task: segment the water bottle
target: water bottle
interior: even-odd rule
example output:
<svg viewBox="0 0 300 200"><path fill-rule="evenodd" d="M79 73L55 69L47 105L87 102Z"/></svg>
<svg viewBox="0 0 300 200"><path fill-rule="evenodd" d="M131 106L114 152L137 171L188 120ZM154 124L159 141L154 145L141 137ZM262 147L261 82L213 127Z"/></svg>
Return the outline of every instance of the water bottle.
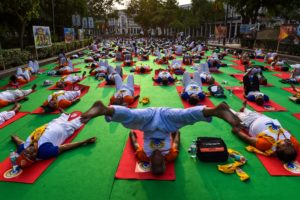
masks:
<svg viewBox="0 0 300 200"><path fill-rule="evenodd" d="M17 154L14 150L10 150L10 158L12 165L12 173L14 174L18 173L19 169L19 167L16 163L18 155Z"/></svg>
<svg viewBox="0 0 300 200"><path fill-rule="evenodd" d="M197 154L197 149L196 140L193 140L193 141L190 148L191 149L190 154L191 154L191 158L195 159Z"/></svg>
<svg viewBox="0 0 300 200"><path fill-rule="evenodd" d="M244 162L246 162L246 158L243 156L238 154L232 153L234 154L230 154L230 157L237 161Z"/></svg>

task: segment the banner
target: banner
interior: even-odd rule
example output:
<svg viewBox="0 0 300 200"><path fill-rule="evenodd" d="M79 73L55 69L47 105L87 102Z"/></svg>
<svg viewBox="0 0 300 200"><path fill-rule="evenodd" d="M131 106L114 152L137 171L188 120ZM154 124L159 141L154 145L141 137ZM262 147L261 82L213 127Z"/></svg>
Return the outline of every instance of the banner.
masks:
<svg viewBox="0 0 300 200"><path fill-rule="evenodd" d="M33 26L33 34L34 38L35 46L36 49L41 48L43 48L52 46L51 37L50 28L45 26Z"/></svg>
<svg viewBox="0 0 300 200"><path fill-rule="evenodd" d="M227 32L227 27L225 26L220 26L222 25L217 26L216 24L215 29L215 37L218 39L222 38L226 38Z"/></svg>
<svg viewBox="0 0 300 200"><path fill-rule="evenodd" d="M241 24L240 27L240 33L243 34L251 34L253 30L255 30L256 25L254 24Z"/></svg>
<svg viewBox="0 0 300 200"><path fill-rule="evenodd" d="M70 43L75 40L75 33L74 28L64 28L65 43Z"/></svg>
<svg viewBox="0 0 300 200"><path fill-rule="evenodd" d="M87 27L88 29L88 24L87 19L88 18L84 17L82 19L82 28L86 29Z"/></svg>
<svg viewBox="0 0 300 200"><path fill-rule="evenodd" d="M72 15L72 25L76 27L81 25L81 22L80 15Z"/></svg>
<svg viewBox="0 0 300 200"><path fill-rule="evenodd" d="M78 38L81 42L84 38L84 29L78 29Z"/></svg>
<svg viewBox="0 0 300 200"><path fill-rule="evenodd" d="M94 28L94 22L92 17L88 17L88 28Z"/></svg>
<svg viewBox="0 0 300 200"><path fill-rule="evenodd" d="M280 32L278 38L278 40L282 43L299 43L299 35L297 35L297 25L281 25L280 28Z"/></svg>

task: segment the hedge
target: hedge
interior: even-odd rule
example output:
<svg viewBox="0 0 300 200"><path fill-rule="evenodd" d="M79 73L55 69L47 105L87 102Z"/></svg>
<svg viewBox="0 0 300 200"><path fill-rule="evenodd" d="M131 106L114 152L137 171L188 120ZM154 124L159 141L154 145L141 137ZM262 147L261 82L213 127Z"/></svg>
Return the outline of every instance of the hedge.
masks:
<svg viewBox="0 0 300 200"><path fill-rule="evenodd" d="M262 48L266 50L267 51L276 51L277 49L278 41L276 40L256 40L256 42L255 47L254 44L255 40L253 39L242 39L241 42L241 46L244 48L248 48L252 49L253 47L254 46L254 48ZM279 53L292 55L299 56L300 56L300 44L292 44L280 43L278 51Z"/></svg>
<svg viewBox="0 0 300 200"><path fill-rule="evenodd" d="M0 52L0 70L7 69L26 64L31 56L35 56L36 55L34 46L28 46L22 51L19 49L1 49ZM64 42L53 43L51 47L46 48L42 48L37 50L38 54L38 58L39 60L49 58L58 55L61 49L62 49L66 52L72 51L89 45L92 43L93 39L92 38L90 39L86 39L82 41L75 41L71 43L67 44Z"/></svg>

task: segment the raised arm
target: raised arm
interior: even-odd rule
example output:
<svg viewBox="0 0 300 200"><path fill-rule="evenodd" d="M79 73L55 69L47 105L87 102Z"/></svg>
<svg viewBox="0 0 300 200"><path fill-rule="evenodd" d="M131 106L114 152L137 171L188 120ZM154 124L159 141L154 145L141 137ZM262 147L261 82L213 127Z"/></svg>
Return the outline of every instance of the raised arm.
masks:
<svg viewBox="0 0 300 200"><path fill-rule="evenodd" d="M91 137L93 138L90 138L80 142L75 142L61 145L58 147L59 151L59 154L61 154L66 151L74 149L84 145L95 143L96 139L96 137Z"/></svg>
<svg viewBox="0 0 300 200"><path fill-rule="evenodd" d="M257 138L256 137L252 137L247 134L239 129L232 129L232 133L233 133L242 140L248 144L249 144L253 146L255 146L257 141Z"/></svg>

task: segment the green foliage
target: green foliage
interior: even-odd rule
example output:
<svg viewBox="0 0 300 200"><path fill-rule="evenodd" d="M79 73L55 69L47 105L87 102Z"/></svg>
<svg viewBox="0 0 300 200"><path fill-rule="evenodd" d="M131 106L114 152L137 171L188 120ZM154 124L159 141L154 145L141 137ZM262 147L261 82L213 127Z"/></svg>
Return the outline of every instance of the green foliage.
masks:
<svg viewBox="0 0 300 200"><path fill-rule="evenodd" d="M33 46L28 46L24 49L26 50L16 49L5 49L0 50L0 55L2 55L5 66L6 69L15 67L20 65L27 64L28 60L32 55L35 56L35 47ZM61 49L63 49L66 51L72 51L86 46L92 43L92 39L86 39L82 41L73 41L72 43L68 44L64 42L53 43L51 47L38 49L38 55L39 59L44 59L58 55Z"/></svg>

